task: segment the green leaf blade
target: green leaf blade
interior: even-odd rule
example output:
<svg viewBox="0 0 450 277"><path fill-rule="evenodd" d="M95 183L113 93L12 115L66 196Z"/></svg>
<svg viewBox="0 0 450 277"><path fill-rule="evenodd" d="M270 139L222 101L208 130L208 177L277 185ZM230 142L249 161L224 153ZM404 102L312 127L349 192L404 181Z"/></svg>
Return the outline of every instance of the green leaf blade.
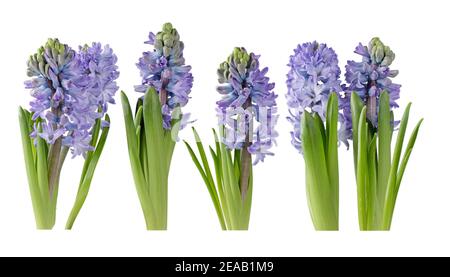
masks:
<svg viewBox="0 0 450 277"><path fill-rule="evenodd" d="M90 187L95 171L97 165L104 147L109 131L109 127L102 127L101 130L101 134L98 140L94 137L92 143L96 143L94 146L94 151L91 152L91 159L85 159L85 167L87 168L83 175L83 179L79 182L79 187L75 201L66 223L66 229L71 230L75 221L87 197ZM106 114L105 119L106 122L110 123L110 119L108 114Z"/></svg>
<svg viewBox="0 0 450 277"><path fill-rule="evenodd" d="M385 202L383 214L383 230L389 230L391 225L394 210L396 199L395 195L397 180L397 175L400 157L402 151L404 138L408 122L411 103L409 103L406 108L403 115L398 132L396 144L394 150L389 178L385 198Z"/></svg>
<svg viewBox="0 0 450 277"><path fill-rule="evenodd" d="M357 171L358 149L359 149L358 144L358 134L359 134L358 130L361 112L364 106L364 105L360 97L357 93L353 92L351 94L351 113L352 117L353 141L353 152L354 158L355 174L355 176Z"/></svg>
<svg viewBox="0 0 450 277"><path fill-rule="evenodd" d="M147 193L145 191L146 184L147 184L142 170L142 166L140 161L139 152L137 145L136 129L134 124L132 111L129 103L128 98L125 93L121 90L121 98L122 106L124 117L124 122L126 130L127 142L130 161L132 171L136 189L144 216L146 220L147 228L156 224L156 217L153 210L153 204Z"/></svg>
<svg viewBox="0 0 450 277"><path fill-rule="evenodd" d="M339 218L339 175L338 152L338 101L336 93L332 93L329 98L327 106L326 127L326 145L327 145L326 149L327 153L326 152L328 174L332 192L331 192L334 197L335 205L336 217Z"/></svg>
<svg viewBox="0 0 450 277"><path fill-rule="evenodd" d="M19 107L19 121L22 140L23 151L25 164L32 203L36 224L37 227L44 226L45 222L43 213L45 212L43 201L40 190L39 183L36 170L36 151L31 138L30 139L31 127L31 117L30 113L21 107Z"/></svg>
<svg viewBox="0 0 450 277"><path fill-rule="evenodd" d="M337 216L335 198L332 191L328 174L325 150L324 147L326 143L324 143L323 125L322 121L318 121L315 117L309 114L309 112L304 112L301 119L302 129L303 152L305 161L306 172L306 183L308 199L312 219L316 230L337 230L338 226L338 220Z"/></svg>
<svg viewBox="0 0 450 277"><path fill-rule="evenodd" d="M378 159L379 163L378 172L378 182L379 186L377 189L377 195L380 202L379 205L383 208L391 166L391 149L392 127L393 123L391 119L390 102L389 95L385 90L381 94L379 102L378 127L379 152Z"/></svg>
<svg viewBox="0 0 450 277"><path fill-rule="evenodd" d="M367 207L366 194L368 174L367 155L367 145L368 125L366 121L366 107L363 108L359 117L358 132L357 169L357 187L358 209L358 214L360 230L367 230Z"/></svg>

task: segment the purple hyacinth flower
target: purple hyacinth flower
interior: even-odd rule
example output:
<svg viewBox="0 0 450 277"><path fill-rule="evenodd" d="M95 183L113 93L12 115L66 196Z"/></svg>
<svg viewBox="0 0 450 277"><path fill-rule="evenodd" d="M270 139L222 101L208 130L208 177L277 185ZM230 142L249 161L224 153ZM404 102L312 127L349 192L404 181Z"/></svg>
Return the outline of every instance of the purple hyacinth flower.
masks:
<svg viewBox="0 0 450 277"><path fill-rule="evenodd" d="M338 64L338 59L334 50L325 44L320 44L315 41L298 45L290 59L288 65L290 69L287 75L287 84L288 90L286 97L290 115L287 119L293 126L293 130L291 134L293 146L302 154L301 127L301 116L304 111L315 112L325 121L326 110L328 99L332 92L339 93L342 91L340 81L340 70ZM339 117L340 126L339 133L344 132L345 128L342 113ZM348 143L344 136L340 135L340 140L348 147Z"/></svg>
<svg viewBox="0 0 450 277"><path fill-rule="evenodd" d="M277 133L274 128L278 118L276 106L276 101L277 95L272 91L275 85L269 82L269 78L265 76L268 71L267 67L261 70L259 67L259 56L252 53L248 54L244 48L235 48L233 54L229 57L227 61L221 64L218 70L218 76L219 84L216 90L223 96L217 103L217 109L219 121L219 125L224 126L224 136L222 139L223 143L230 149L244 149L255 156L254 164L264 160L266 155L274 155L269 150L276 142Z"/></svg>
<svg viewBox="0 0 450 277"><path fill-rule="evenodd" d="M155 35L154 33L149 33L149 40L144 43L154 46L153 51L144 52L142 56L137 64L142 80L140 85L135 86L135 91L139 92L146 93L149 88L153 88L159 93L162 108L161 110L163 118L163 128L167 130L171 130L172 113L176 107L183 107L188 103L189 97L193 83L193 77L191 73L191 66L185 65L185 61L183 55L184 44L180 39L178 32L170 23L163 24L163 30ZM188 122L187 120L188 114L183 114L181 119L184 123ZM181 128L186 125L181 123Z"/></svg>
<svg viewBox="0 0 450 277"><path fill-rule="evenodd" d="M87 46L81 47L77 53L66 45L61 43L56 39L49 39L45 46L40 48L36 54L32 56L28 62L28 76L33 79L25 81L25 87L31 90L32 100L30 104L33 115L32 119L36 121L39 117L42 123L39 131L36 123L31 136L35 138L38 136L46 140L50 144L54 144L57 139L61 139L63 145L70 148L73 156L82 155L94 149L91 145L92 130L96 120L103 117L107 110L108 103L114 104L114 95L118 89L115 81L119 75L116 64L117 58L107 44L103 49L100 43L93 43L91 47Z"/></svg>
<svg viewBox="0 0 450 277"><path fill-rule="evenodd" d="M374 38L370 41L368 46L363 46L360 42L354 52L362 57L362 62L350 61L347 62L345 75L347 83L345 87L345 97L341 100L344 111L344 116L347 127L347 136L351 138L352 129L350 101L352 91L356 92L367 107L367 119L375 129L378 125L378 119L379 99L381 92L385 91L389 94L390 100L390 109L399 107L397 101L400 96L400 89L401 85L393 83L391 79L398 75L398 70L391 70L390 66L395 58L395 55L389 47L383 44L379 38ZM398 124L398 121L393 124Z"/></svg>

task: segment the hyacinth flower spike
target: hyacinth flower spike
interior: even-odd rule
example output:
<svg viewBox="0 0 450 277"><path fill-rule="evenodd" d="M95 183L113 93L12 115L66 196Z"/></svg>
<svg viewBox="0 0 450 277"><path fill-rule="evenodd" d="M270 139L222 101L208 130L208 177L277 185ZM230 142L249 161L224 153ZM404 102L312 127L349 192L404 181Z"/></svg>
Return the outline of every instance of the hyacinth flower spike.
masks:
<svg viewBox="0 0 450 277"><path fill-rule="evenodd" d="M393 83L391 79L397 75L399 71L390 69L395 56L392 50L381 42L380 38L373 38L367 47L360 44L356 48L355 53L362 56L362 62L348 61L346 68L346 80L348 84L345 90L345 96L343 100L344 117L348 124L346 134L349 139L353 139L354 159L358 201L358 213L360 230L390 230L395 204L402 179L423 119L419 121L413 130L405 149L403 145L410 111L411 103L408 104L400 122L395 121L392 109L398 107L397 101L400 95L400 85ZM393 133L398 127L398 133L393 153L391 148Z"/></svg>
<svg viewBox="0 0 450 277"><path fill-rule="evenodd" d="M185 65L183 54L184 45L177 31L170 23L166 23L158 34L149 33L149 40L144 43L153 45L153 51L144 52L137 65L143 81L140 85L135 86L135 90L144 94L137 102L135 113L133 114L126 94L122 92L121 96L125 122L129 155L134 181L148 230L167 230L168 184L169 171L175 144L178 138L178 133L188 122L189 114L182 114L181 108L187 104L193 81L190 66Z"/></svg>
<svg viewBox="0 0 450 277"><path fill-rule="evenodd" d="M114 104L114 95L118 88L115 81L119 75L116 64L117 58L107 44L103 49L100 43L94 43L90 46L80 47L78 53L56 39L49 39L45 45L29 58L27 75L32 78L25 82L26 89L30 89L33 99L30 103L30 110L19 107L19 117L25 162L37 229L52 229L55 223L59 181L62 168L69 150L73 157L81 155L85 160L74 205L65 227L70 230L87 196L93 176L108 134L110 121L109 117L106 113L109 104Z"/></svg>
<svg viewBox="0 0 450 277"><path fill-rule="evenodd" d="M217 103L217 109L219 121L219 137L213 128L215 147L208 147L213 161L215 173L214 177L203 146L198 133L193 129L200 160L188 142L184 142L209 192L220 223L223 230L247 230L249 225L253 186L253 165L263 161L267 155L273 155L270 149L275 143L275 139L278 135L274 128L278 118L275 100L277 96L273 91L274 83L270 83L266 74L269 68L259 69L259 56L248 52L243 48L236 48L226 61L221 64L218 70L219 85L216 90L223 96Z"/></svg>
<svg viewBox="0 0 450 277"><path fill-rule="evenodd" d="M287 120L292 123L293 127L291 134L293 146L303 155L305 163L306 189L309 208L313 224L316 230L339 230L339 185L338 162L338 140L348 144L341 134L345 129L343 117L339 110L337 93L342 91L339 78L340 74L337 56L333 49L314 41L315 42L298 45L290 59L288 65L290 69L287 76L287 83L288 91L286 96L290 115ZM338 122L340 122L340 128L338 132Z"/></svg>

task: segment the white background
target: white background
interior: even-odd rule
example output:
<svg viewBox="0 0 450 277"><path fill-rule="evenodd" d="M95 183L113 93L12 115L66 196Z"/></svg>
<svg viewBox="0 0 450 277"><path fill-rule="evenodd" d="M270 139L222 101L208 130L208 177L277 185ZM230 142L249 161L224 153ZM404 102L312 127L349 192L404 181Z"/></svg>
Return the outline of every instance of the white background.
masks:
<svg viewBox="0 0 450 277"><path fill-rule="evenodd" d="M449 26L449 8L445 1L266 1L116 1L41 1L2 1L0 9L1 150L0 155L0 256L39 256L117 255L162 256L297 256L450 255L450 208L448 123ZM141 82L135 62L149 46L143 44L149 31L157 32L166 21L172 22L184 41L186 62L191 65L195 80L191 100L184 111L190 111L197 120L194 124L206 142L212 142L210 128L216 126L215 105L219 95L215 92L217 67L229 54L234 46L242 46L261 55L260 64L270 67L268 75L276 84L280 117L278 128L280 135L275 157L270 157L255 168L255 189L249 232L222 232L207 191L183 144L178 144L175 151L169 183L169 232L146 232L129 165L120 99L109 109L112 122L109 137L94 178L89 195L72 231L64 231L64 225L74 200L82 164L82 158L67 161L62 173L56 225L53 231L36 231L23 161L17 113L18 105L28 106L30 96L23 83L26 78L26 59L49 37L56 37L75 48L81 44L97 41L110 44L118 56L121 74L118 83L134 103L138 96L132 86ZM358 232L356 191L351 150L340 147L340 179L341 189L340 232L315 232L311 224L305 198L303 160L290 144L290 125L285 119L287 112L285 104L287 61L297 44L317 40L333 47L338 54L342 70L348 59L360 59L353 51L359 41L365 44L374 36L378 36L395 51L397 57L392 67L401 71L395 81L402 84L399 117L408 101L413 101L410 125L426 117L400 189L391 232ZM185 129L181 137L193 141L190 130Z"/></svg>

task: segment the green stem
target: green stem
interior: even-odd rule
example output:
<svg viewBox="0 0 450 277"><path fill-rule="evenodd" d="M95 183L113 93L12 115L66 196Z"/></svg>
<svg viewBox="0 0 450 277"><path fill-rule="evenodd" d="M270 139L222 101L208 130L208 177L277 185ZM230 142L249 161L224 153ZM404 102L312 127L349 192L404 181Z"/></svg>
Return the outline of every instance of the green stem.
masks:
<svg viewBox="0 0 450 277"><path fill-rule="evenodd" d="M242 201L244 201L246 197L248 191L249 183L249 174L252 162L252 158L251 155L248 151L248 147L250 146L250 139L252 135L251 133L252 127L252 118L250 118L248 123L245 122L246 126L248 124L247 128L247 132L245 140L243 147L241 151L240 170L240 189ZM251 98L249 97L243 105L243 110L248 109L251 105ZM244 118L245 121L247 120Z"/></svg>
<svg viewBox="0 0 450 277"><path fill-rule="evenodd" d="M241 198L244 202L248 193L249 183L249 173L251 166L252 162L252 158L250 153L248 151L248 140L246 139L245 145L242 150L241 153L241 158L240 179L240 186Z"/></svg>

